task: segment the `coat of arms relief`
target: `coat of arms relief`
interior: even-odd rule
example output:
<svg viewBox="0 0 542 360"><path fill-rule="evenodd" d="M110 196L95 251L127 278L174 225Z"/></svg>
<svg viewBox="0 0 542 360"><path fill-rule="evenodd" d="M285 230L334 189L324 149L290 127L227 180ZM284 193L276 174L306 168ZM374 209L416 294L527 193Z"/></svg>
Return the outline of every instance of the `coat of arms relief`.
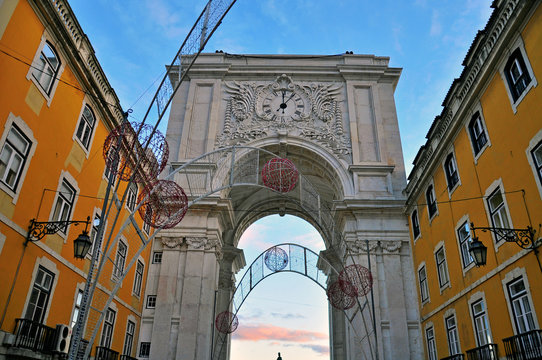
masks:
<svg viewBox="0 0 542 360"><path fill-rule="evenodd" d="M234 81L225 83L226 91L228 95L223 133L217 138L216 144L219 148L235 144L244 144L253 140L286 132L290 136L297 136L316 142L341 158L347 158L351 153L351 146L349 137L344 133L342 113L338 99L342 85L333 83L294 83L288 75L280 75L274 82L267 84Z"/></svg>

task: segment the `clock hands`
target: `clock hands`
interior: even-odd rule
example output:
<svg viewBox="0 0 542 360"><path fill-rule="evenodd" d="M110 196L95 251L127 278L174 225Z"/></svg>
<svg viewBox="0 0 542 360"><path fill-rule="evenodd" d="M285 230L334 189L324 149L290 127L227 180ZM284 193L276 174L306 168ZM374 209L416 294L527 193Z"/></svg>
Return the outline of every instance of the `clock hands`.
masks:
<svg viewBox="0 0 542 360"><path fill-rule="evenodd" d="M283 90L282 93L282 102L279 106L279 108L275 111L280 111L282 108L282 112L284 115L285 111L284 111L287 107L287 103L295 96L295 92L292 92L292 94L286 101L285 98L285 92L287 92Z"/></svg>

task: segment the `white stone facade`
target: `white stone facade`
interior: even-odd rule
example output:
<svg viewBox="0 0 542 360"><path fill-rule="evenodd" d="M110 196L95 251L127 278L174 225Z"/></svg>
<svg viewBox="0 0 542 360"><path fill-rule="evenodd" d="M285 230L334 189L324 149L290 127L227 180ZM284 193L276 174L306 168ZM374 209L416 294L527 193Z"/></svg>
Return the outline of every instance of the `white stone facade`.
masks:
<svg viewBox="0 0 542 360"><path fill-rule="evenodd" d="M201 54L173 99L166 137L169 144L172 169L214 149L234 145L245 145L264 149L291 160L318 192L320 205L330 208L335 227L346 241L340 244L321 227L318 219L300 209L292 199L272 193L268 190L237 187L218 192L197 203L197 211L189 209L187 215L176 228L159 233L152 250L163 252L161 264L151 264L146 294L156 295L156 308L143 310L140 341L151 342L151 359L210 359L212 346L218 341L213 326L215 314L227 308L236 272L245 265L244 255L236 246L244 230L258 218L274 213L291 213L304 218L320 230L328 249L321 255L338 267L353 262L368 266L367 244L374 278L375 320L376 332L360 342L352 326L361 328L359 316L351 325L342 312L330 308L330 353L333 360L372 358L385 359L422 358L417 300L409 243L407 220L403 214L404 198L402 194L406 181L393 92L402 70L388 67L389 58L364 55L317 56L261 55L232 56L221 54ZM228 359L228 350L213 358ZM236 207L251 211L236 212Z"/></svg>

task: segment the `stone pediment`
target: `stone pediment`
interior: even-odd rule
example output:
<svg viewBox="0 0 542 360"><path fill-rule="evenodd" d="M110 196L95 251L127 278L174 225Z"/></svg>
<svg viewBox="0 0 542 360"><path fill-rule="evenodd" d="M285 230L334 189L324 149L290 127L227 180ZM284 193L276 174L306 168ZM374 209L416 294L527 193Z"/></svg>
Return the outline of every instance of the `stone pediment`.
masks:
<svg viewBox="0 0 542 360"><path fill-rule="evenodd" d="M283 74L270 83L230 81L225 83L226 93L226 109L223 132L217 139L216 144L218 148L236 144L244 144L253 140L285 134L289 136L298 137L317 143L336 155L343 158L349 157L352 151L349 136L344 132L342 111L340 105L343 84L332 83L295 82L288 76Z"/></svg>

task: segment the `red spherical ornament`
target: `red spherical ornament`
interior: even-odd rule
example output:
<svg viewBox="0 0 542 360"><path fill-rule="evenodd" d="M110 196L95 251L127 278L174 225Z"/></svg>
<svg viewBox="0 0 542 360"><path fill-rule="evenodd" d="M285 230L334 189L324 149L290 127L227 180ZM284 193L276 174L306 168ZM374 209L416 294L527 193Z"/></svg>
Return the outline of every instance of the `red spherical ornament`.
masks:
<svg viewBox="0 0 542 360"><path fill-rule="evenodd" d="M215 325L218 331L222 333L226 334L234 332L237 328L239 323L236 315L228 311L223 311L217 315L215 321Z"/></svg>
<svg viewBox="0 0 542 360"><path fill-rule="evenodd" d="M138 198L138 204L142 203L138 210L141 217L146 224L155 228L171 228L178 224L183 218L187 211L188 207L188 199L183 189L173 181L165 180L158 180L143 189Z"/></svg>
<svg viewBox="0 0 542 360"><path fill-rule="evenodd" d="M356 301L355 297L350 295L342 290L342 287L339 281L334 281L328 288L327 293L328 299L333 307L340 310L346 310L351 308L355 305ZM347 291L352 293L352 290Z"/></svg>
<svg viewBox="0 0 542 360"><path fill-rule="evenodd" d="M132 179L138 183L154 181L166 165L169 152L167 143L164 136L158 131L152 132L153 126L147 124L131 123L125 122L110 132L104 143L103 150L103 154L107 167L111 173L118 175L119 179L126 181Z"/></svg>
<svg viewBox="0 0 542 360"><path fill-rule="evenodd" d="M361 265L354 264L345 267L339 275L339 283L344 284L349 284L353 287L354 291L351 295L356 296L363 296L367 294L370 290L373 284L373 280L371 272L365 267ZM348 285L344 285L344 291L351 291Z"/></svg>
<svg viewBox="0 0 542 360"><path fill-rule="evenodd" d="M273 158L265 164L262 170L262 181L265 186L279 192L284 193L288 192L294 189L299 177L299 173L294 164L290 160L281 158Z"/></svg>

